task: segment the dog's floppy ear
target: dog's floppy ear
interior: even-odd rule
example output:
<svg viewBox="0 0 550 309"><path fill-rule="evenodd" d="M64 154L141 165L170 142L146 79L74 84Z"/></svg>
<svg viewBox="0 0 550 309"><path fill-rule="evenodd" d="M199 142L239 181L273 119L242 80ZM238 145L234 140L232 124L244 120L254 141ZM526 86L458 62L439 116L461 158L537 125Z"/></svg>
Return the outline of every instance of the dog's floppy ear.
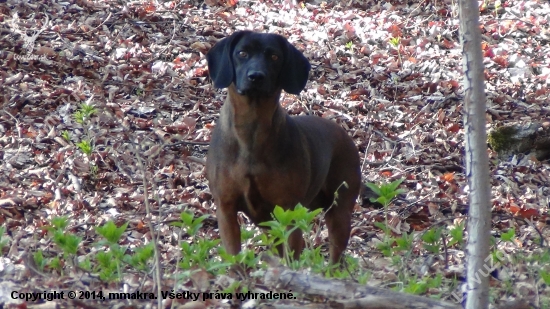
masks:
<svg viewBox="0 0 550 309"><path fill-rule="evenodd" d="M306 57L283 37L279 37L284 41L283 46L286 46L285 61L283 65L282 71L279 77L280 83L279 83L286 92L292 94L299 94L304 88L307 82L310 68L311 68L310 64Z"/></svg>
<svg viewBox="0 0 550 309"><path fill-rule="evenodd" d="M209 51L206 55L210 78L213 80L215 88L226 88L233 82L234 76L234 69L232 59L232 52L235 45L242 36L249 31L239 31L217 42Z"/></svg>

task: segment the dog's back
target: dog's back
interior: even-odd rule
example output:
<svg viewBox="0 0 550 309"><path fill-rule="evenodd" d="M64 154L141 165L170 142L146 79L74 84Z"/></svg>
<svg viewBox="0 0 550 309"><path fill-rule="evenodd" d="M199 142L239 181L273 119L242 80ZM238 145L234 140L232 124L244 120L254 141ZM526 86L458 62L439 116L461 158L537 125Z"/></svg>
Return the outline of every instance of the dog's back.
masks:
<svg viewBox="0 0 550 309"><path fill-rule="evenodd" d="M316 155L312 156L310 163L312 173L311 178L316 179L323 179L324 183L315 183L313 180L310 190L313 192L322 192L326 196L321 205L309 205L310 209L321 208L325 209L332 204L336 190L345 182L349 188L343 187L339 190L340 194L344 191L355 192L351 194L355 200L359 191L361 175L359 157L356 147L345 131L336 122L315 116L298 116L296 117L290 117L298 129L302 132L310 148ZM349 203L343 207L352 207L354 203Z"/></svg>

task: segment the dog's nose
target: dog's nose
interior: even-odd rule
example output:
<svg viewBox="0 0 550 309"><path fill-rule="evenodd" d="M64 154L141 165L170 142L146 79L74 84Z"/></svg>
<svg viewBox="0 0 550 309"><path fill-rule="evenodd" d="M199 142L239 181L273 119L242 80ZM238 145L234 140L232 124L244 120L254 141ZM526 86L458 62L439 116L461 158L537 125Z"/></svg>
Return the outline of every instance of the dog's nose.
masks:
<svg viewBox="0 0 550 309"><path fill-rule="evenodd" d="M248 72L247 76L250 81L255 82L261 81L265 78L265 74L263 72L257 71L250 71L252 72Z"/></svg>

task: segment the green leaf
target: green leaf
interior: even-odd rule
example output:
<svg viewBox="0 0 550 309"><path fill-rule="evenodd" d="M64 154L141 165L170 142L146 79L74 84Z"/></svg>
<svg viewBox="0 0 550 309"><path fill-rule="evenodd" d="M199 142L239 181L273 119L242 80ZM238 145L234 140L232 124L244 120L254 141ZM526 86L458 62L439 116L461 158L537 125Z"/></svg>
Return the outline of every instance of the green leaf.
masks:
<svg viewBox="0 0 550 309"><path fill-rule="evenodd" d="M69 223L68 217L66 216L62 216L60 217L56 217L52 218L51 222L51 226L56 230L65 230Z"/></svg>
<svg viewBox="0 0 550 309"><path fill-rule="evenodd" d="M283 226L288 226L292 223L294 212L291 210L286 211L281 207L277 205L274 210L273 213L275 220L279 221Z"/></svg>
<svg viewBox="0 0 550 309"><path fill-rule="evenodd" d="M464 241L464 222L462 222L450 230L450 234L451 238L450 242L448 244L449 247L454 245L455 244L463 245Z"/></svg>
<svg viewBox="0 0 550 309"><path fill-rule="evenodd" d="M412 234L410 235L404 234L402 237L396 238L395 239L397 246L395 249L395 250L402 251L408 251L412 249L413 242L413 238Z"/></svg>
<svg viewBox="0 0 550 309"><path fill-rule="evenodd" d="M127 229L128 223L128 222L125 223L118 228L117 227L113 221L110 221L100 227L96 227L96 232L105 238L109 243L113 244L117 244L119 241L122 235L125 231Z"/></svg>
<svg viewBox="0 0 550 309"><path fill-rule="evenodd" d="M59 257L55 257L51 259L49 265L52 269L56 269L60 271L61 271L62 267L61 260L60 261Z"/></svg>
<svg viewBox="0 0 550 309"><path fill-rule="evenodd" d="M432 244L439 243L441 239L442 229L443 228L431 228L422 235L422 240L430 244Z"/></svg>
<svg viewBox="0 0 550 309"><path fill-rule="evenodd" d="M73 234L67 234L62 231L58 230L58 231L54 232L53 239L54 243L56 243L65 253L72 254L76 254L79 245L82 239L82 238L78 237Z"/></svg>
<svg viewBox="0 0 550 309"><path fill-rule="evenodd" d="M513 241L515 237L515 228L511 228L506 232L501 234L501 238L503 241L512 242L514 242Z"/></svg>
<svg viewBox="0 0 550 309"><path fill-rule="evenodd" d="M390 234L388 233L392 230L390 228L386 226L383 222L374 222L374 225L379 228L383 231L386 233L384 234Z"/></svg>
<svg viewBox="0 0 550 309"><path fill-rule="evenodd" d="M406 179L402 178L400 179L398 179L394 181L389 184L389 190L394 191L396 191L397 187Z"/></svg>
<svg viewBox="0 0 550 309"><path fill-rule="evenodd" d="M86 140L83 140L75 144L84 154L88 155L88 156L92 154L93 150L93 147L90 141Z"/></svg>
<svg viewBox="0 0 550 309"><path fill-rule="evenodd" d="M37 251L33 254L33 259L39 270L43 270L47 263L48 262L44 259L43 254L41 250Z"/></svg>
<svg viewBox="0 0 550 309"><path fill-rule="evenodd" d="M439 245L433 245L427 244L423 244L423 247L428 251L435 254L439 253L440 249Z"/></svg>
<svg viewBox="0 0 550 309"><path fill-rule="evenodd" d="M377 196L381 196L382 195L381 190L381 188L374 183L366 183L366 186L374 192Z"/></svg>

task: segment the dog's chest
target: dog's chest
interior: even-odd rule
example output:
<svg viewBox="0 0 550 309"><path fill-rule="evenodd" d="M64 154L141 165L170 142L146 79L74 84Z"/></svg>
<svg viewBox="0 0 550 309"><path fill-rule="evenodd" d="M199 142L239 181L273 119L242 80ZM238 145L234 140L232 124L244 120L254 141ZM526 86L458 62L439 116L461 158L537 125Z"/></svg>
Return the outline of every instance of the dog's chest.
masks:
<svg viewBox="0 0 550 309"><path fill-rule="evenodd" d="M261 211L267 207L270 213L274 206L278 205L286 209L292 207L301 202L304 203L305 194L307 190L304 186L306 184L296 185L296 182L292 182L289 177L281 175L276 172L271 175L250 176L245 182L245 186L243 189L243 195L247 204L250 214L253 215L255 211Z"/></svg>
<svg viewBox="0 0 550 309"><path fill-rule="evenodd" d="M232 176L232 180L236 182L242 190L242 194L250 205L256 207L259 205L268 204L272 206L279 205L285 207L294 206L297 202L302 202L306 194L309 184L304 174L304 171L293 170L281 165L272 168L264 162L260 162L251 160L239 160L238 164L234 165L231 172Z"/></svg>

